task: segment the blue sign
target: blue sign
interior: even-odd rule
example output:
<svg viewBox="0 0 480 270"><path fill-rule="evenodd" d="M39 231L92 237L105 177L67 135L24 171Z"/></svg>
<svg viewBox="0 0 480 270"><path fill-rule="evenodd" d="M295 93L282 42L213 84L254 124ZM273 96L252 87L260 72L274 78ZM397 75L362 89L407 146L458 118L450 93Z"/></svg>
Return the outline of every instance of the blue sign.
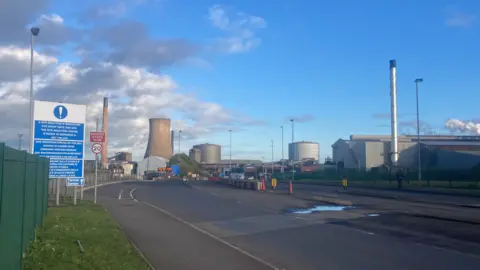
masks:
<svg viewBox="0 0 480 270"><path fill-rule="evenodd" d="M67 178L67 186L82 186L84 183L84 152L86 105L62 104L51 102L35 101L34 108L34 122L33 153L50 159L49 178Z"/></svg>
<svg viewBox="0 0 480 270"><path fill-rule="evenodd" d="M68 113L68 111L66 107L62 105L59 105L55 107L53 112L55 117L59 119L65 119L67 117Z"/></svg>
<svg viewBox="0 0 480 270"><path fill-rule="evenodd" d="M172 171L171 169L171 174L172 176L176 176L180 174L180 166L178 165L172 165L171 167Z"/></svg>
<svg viewBox="0 0 480 270"><path fill-rule="evenodd" d="M70 178L68 179L67 180L67 185L70 186L83 186L84 184L84 178Z"/></svg>

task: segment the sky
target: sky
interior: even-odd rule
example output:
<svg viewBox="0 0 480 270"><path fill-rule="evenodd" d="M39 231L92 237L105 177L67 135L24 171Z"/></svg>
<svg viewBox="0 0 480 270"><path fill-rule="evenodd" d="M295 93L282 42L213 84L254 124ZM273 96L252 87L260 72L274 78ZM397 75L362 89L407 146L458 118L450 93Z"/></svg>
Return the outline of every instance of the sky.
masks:
<svg viewBox="0 0 480 270"><path fill-rule="evenodd" d="M287 143L293 139L290 119L295 119L294 138L298 140L319 142L321 161L331 155L331 145L339 138L347 139L350 134L390 134L390 118L389 59L397 60L398 124L399 134L416 134L415 78L424 78L419 87L420 128L422 134L480 134L480 116L476 110L480 94L480 52L480 1L408 0L331 1L283 0L226 0L221 2L204 0L85 0L75 3L59 0L2 0L0 4L0 77L0 139L16 148L18 144L17 134L28 134L28 112L30 44L29 26L40 26L40 34L35 40L34 86L36 99L88 105L88 131L94 130L96 118L101 116L103 96L110 98L109 152L132 151L136 160L143 158L148 134L148 119L152 117L170 117L174 131L182 130L181 151L187 153L192 144L213 143L222 145L222 155L227 159L231 150L228 130L232 130L231 158L272 159L279 160L282 156L282 126L284 126L284 157L287 157Z"/></svg>

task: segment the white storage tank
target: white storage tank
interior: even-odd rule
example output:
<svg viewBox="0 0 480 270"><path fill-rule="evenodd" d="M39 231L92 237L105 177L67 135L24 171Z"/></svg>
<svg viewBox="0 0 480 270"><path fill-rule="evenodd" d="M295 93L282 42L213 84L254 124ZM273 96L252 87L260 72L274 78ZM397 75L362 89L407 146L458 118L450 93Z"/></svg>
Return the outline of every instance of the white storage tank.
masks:
<svg viewBox="0 0 480 270"><path fill-rule="evenodd" d="M314 142L309 142L303 141L299 142L289 143L289 160L298 161L305 159L313 159L316 161L320 160L319 159L320 150L319 147L319 143Z"/></svg>

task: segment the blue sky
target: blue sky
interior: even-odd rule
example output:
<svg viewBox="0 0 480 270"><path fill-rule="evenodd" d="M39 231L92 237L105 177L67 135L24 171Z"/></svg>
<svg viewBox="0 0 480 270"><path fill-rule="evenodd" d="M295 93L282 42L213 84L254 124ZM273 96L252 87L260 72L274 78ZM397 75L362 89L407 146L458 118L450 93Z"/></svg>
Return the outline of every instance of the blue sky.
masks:
<svg viewBox="0 0 480 270"><path fill-rule="evenodd" d="M129 5L123 17L102 21L103 25L126 19L137 20L147 25L149 34L157 38L179 38L186 39L203 47L192 61L162 68L161 72L172 76L180 86L180 91L194 94L199 99L220 104L226 108L266 122L264 126L244 126L245 131L233 136L233 152L246 148L252 153L252 158L265 157L270 160L270 140L274 139L276 147L275 156L280 158L281 125L285 125L285 144L291 140L290 124L286 119L291 116L311 119L295 125L295 140L319 141L322 157L330 155L332 143L351 134L385 134L389 132L389 59L397 59L399 132L415 132L408 123L415 120L415 78L420 77L425 80L420 87L420 103L421 119L435 132L448 133L444 126L447 119L454 118L466 121L480 118L476 111L479 95L480 34L479 29L480 1L352 1L273 1L233 0L220 2L203 0L166 0L147 5L137 6ZM263 18L266 26L253 30L255 38L261 41L256 47L242 53L214 52L207 47L214 39L232 34L212 26L208 11L214 4L220 4L234 15L239 12ZM89 28L93 27L78 21L77 12L64 2L59 0L50 8L64 17L66 23ZM221 132L210 138L212 143L228 144L228 132ZM80 10L96 5L99 1L88 0L78 3ZM69 54L64 54L65 60L73 60ZM105 5L119 1L104 1Z"/></svg>

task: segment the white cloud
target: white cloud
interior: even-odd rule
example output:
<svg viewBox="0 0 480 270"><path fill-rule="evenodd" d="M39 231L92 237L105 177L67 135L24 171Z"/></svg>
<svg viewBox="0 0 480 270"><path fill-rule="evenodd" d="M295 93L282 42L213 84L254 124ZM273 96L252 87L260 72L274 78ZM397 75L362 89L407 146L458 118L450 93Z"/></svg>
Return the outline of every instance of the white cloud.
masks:
<svg viewBox="0 0 480 270"><path fill-rule="evenodd" d="M467 28L473 26L477 19L477 16L473 14L455 9L456 8L448 8L446 13L445 24L450 27L454 27Z"/></svg>
<svg viewBox="0 0 480 270"><path fill-rule="evenodd" d="M4 82L2 83L19 80L23 79L29 75L30 69L30 56L31 52L29 48L22 48L14 46L0 46L0 83ZM46 70L48 67L57 63L57 58L41 54L35 53L34 56L35 61L34 64L34 73L40 73Z"/></svg>
<svg viewBox="0 0 480 270"><path fill-rule="evenodd" d="M476 135L480 135L480 123L472 121L463 121L456 119L448 119L445 124L445 127L449 130L453 132L471 134Z"/></svg>
<svg viewBox="0 0 480 270"><path fill-rule="evenodd" d="M177 84L170 76L151 73L144 69L109 63L102 63L87 66L61 62L53 68L35 76L35 96L37 100L58 101L88 105L88 129L92 130L95 126L96 118L101 117L103 96L110 97L109 132L110 150L111 154L119 150L134 149L134 155L138 157L143 155L148 133L148 118L164 116L169 117L168 112L173 112L177 115L182 115L185 120L173 120L173 128L182 129L182 140L188 141L204 136L221 129L227 130L235 121L239 124L247 123L247 119L230 112L221 106L215 103L201 101L188 94L179 93ZM27 134L28 118L28 106L29 84L28 73L23 78L15 82L5 82L0 85L0 122L5 128L0 131L0 137L7 141L15 141L17 133ZM52 57L39 54L37 58L42 59L41 63L54 64L59 60ZM8 56L23 49L11 46L0 49L8 52ZM18 66L26 65L30 59L19 57ZM5 63L0 61L0 68Z"/></svg>
<svg viewBox="0 0 480 270"><path fill-rule="evenodd" d="M218 38L217 48L222 51L229 53L241 53L249 51L257 47L261 44L261 39L256 36L256 31L266 27L266 23L264 19L260 17L246 14L241 12L236 12L230 8L222 5L214 5L209 10L209 19L213 26L226 33L226 37Z"/></svg>
<svg viewBox="0 0 480 270"><path fill-rule="evenodd" d="M109 97L109 153L113 154L120 150L132 150L135 157L143 157L148 134L148 119L154 117L170 117L173 121L172 128L182 129L182 148L187 148L190 144L208 141L215 132L240 129L244 125L258 125L262 123L227 109L216 103L199 100L194 94L180 91L181 85L168 75L158 72L160 68L190 61L197 61L199 65L209 65L195 56L199 46L182 39L154 39L148 33L146 26L138 22L125 20L113 23L105 27L99 26L87 31L70 27L67 20L57 13L45 13L49 1L35 0L2 0L0 15L9 16L18 29L14 31L9 29L0 36L0 126L0 139L16 147L18 134L25 134L23 146L27 145L28 124L30 51L28 30L31 25L31 18L37 18L35 25L40 27L40 34L37 38L34 68L34 79L35 99L40 100L84 104L88 105L88 116L87 131L94 130L97 118L101 117L103 96ZM258 23L251 17L248 23L239 21L228 25L226 29L245 29L243 36L253 38L253 34L245 34L249 27ZM78 54L82 60L70 62L68 56ZM32 5L24 9L17 9L17 2ZM60 52L68 57L59 58L52 56L52 52ZM6 1L8 10L3 10ZM240 13L239 17L248 18ZM152 0L143 3L154 3ZM0 22L5 18L0 17Z"/></svg>

